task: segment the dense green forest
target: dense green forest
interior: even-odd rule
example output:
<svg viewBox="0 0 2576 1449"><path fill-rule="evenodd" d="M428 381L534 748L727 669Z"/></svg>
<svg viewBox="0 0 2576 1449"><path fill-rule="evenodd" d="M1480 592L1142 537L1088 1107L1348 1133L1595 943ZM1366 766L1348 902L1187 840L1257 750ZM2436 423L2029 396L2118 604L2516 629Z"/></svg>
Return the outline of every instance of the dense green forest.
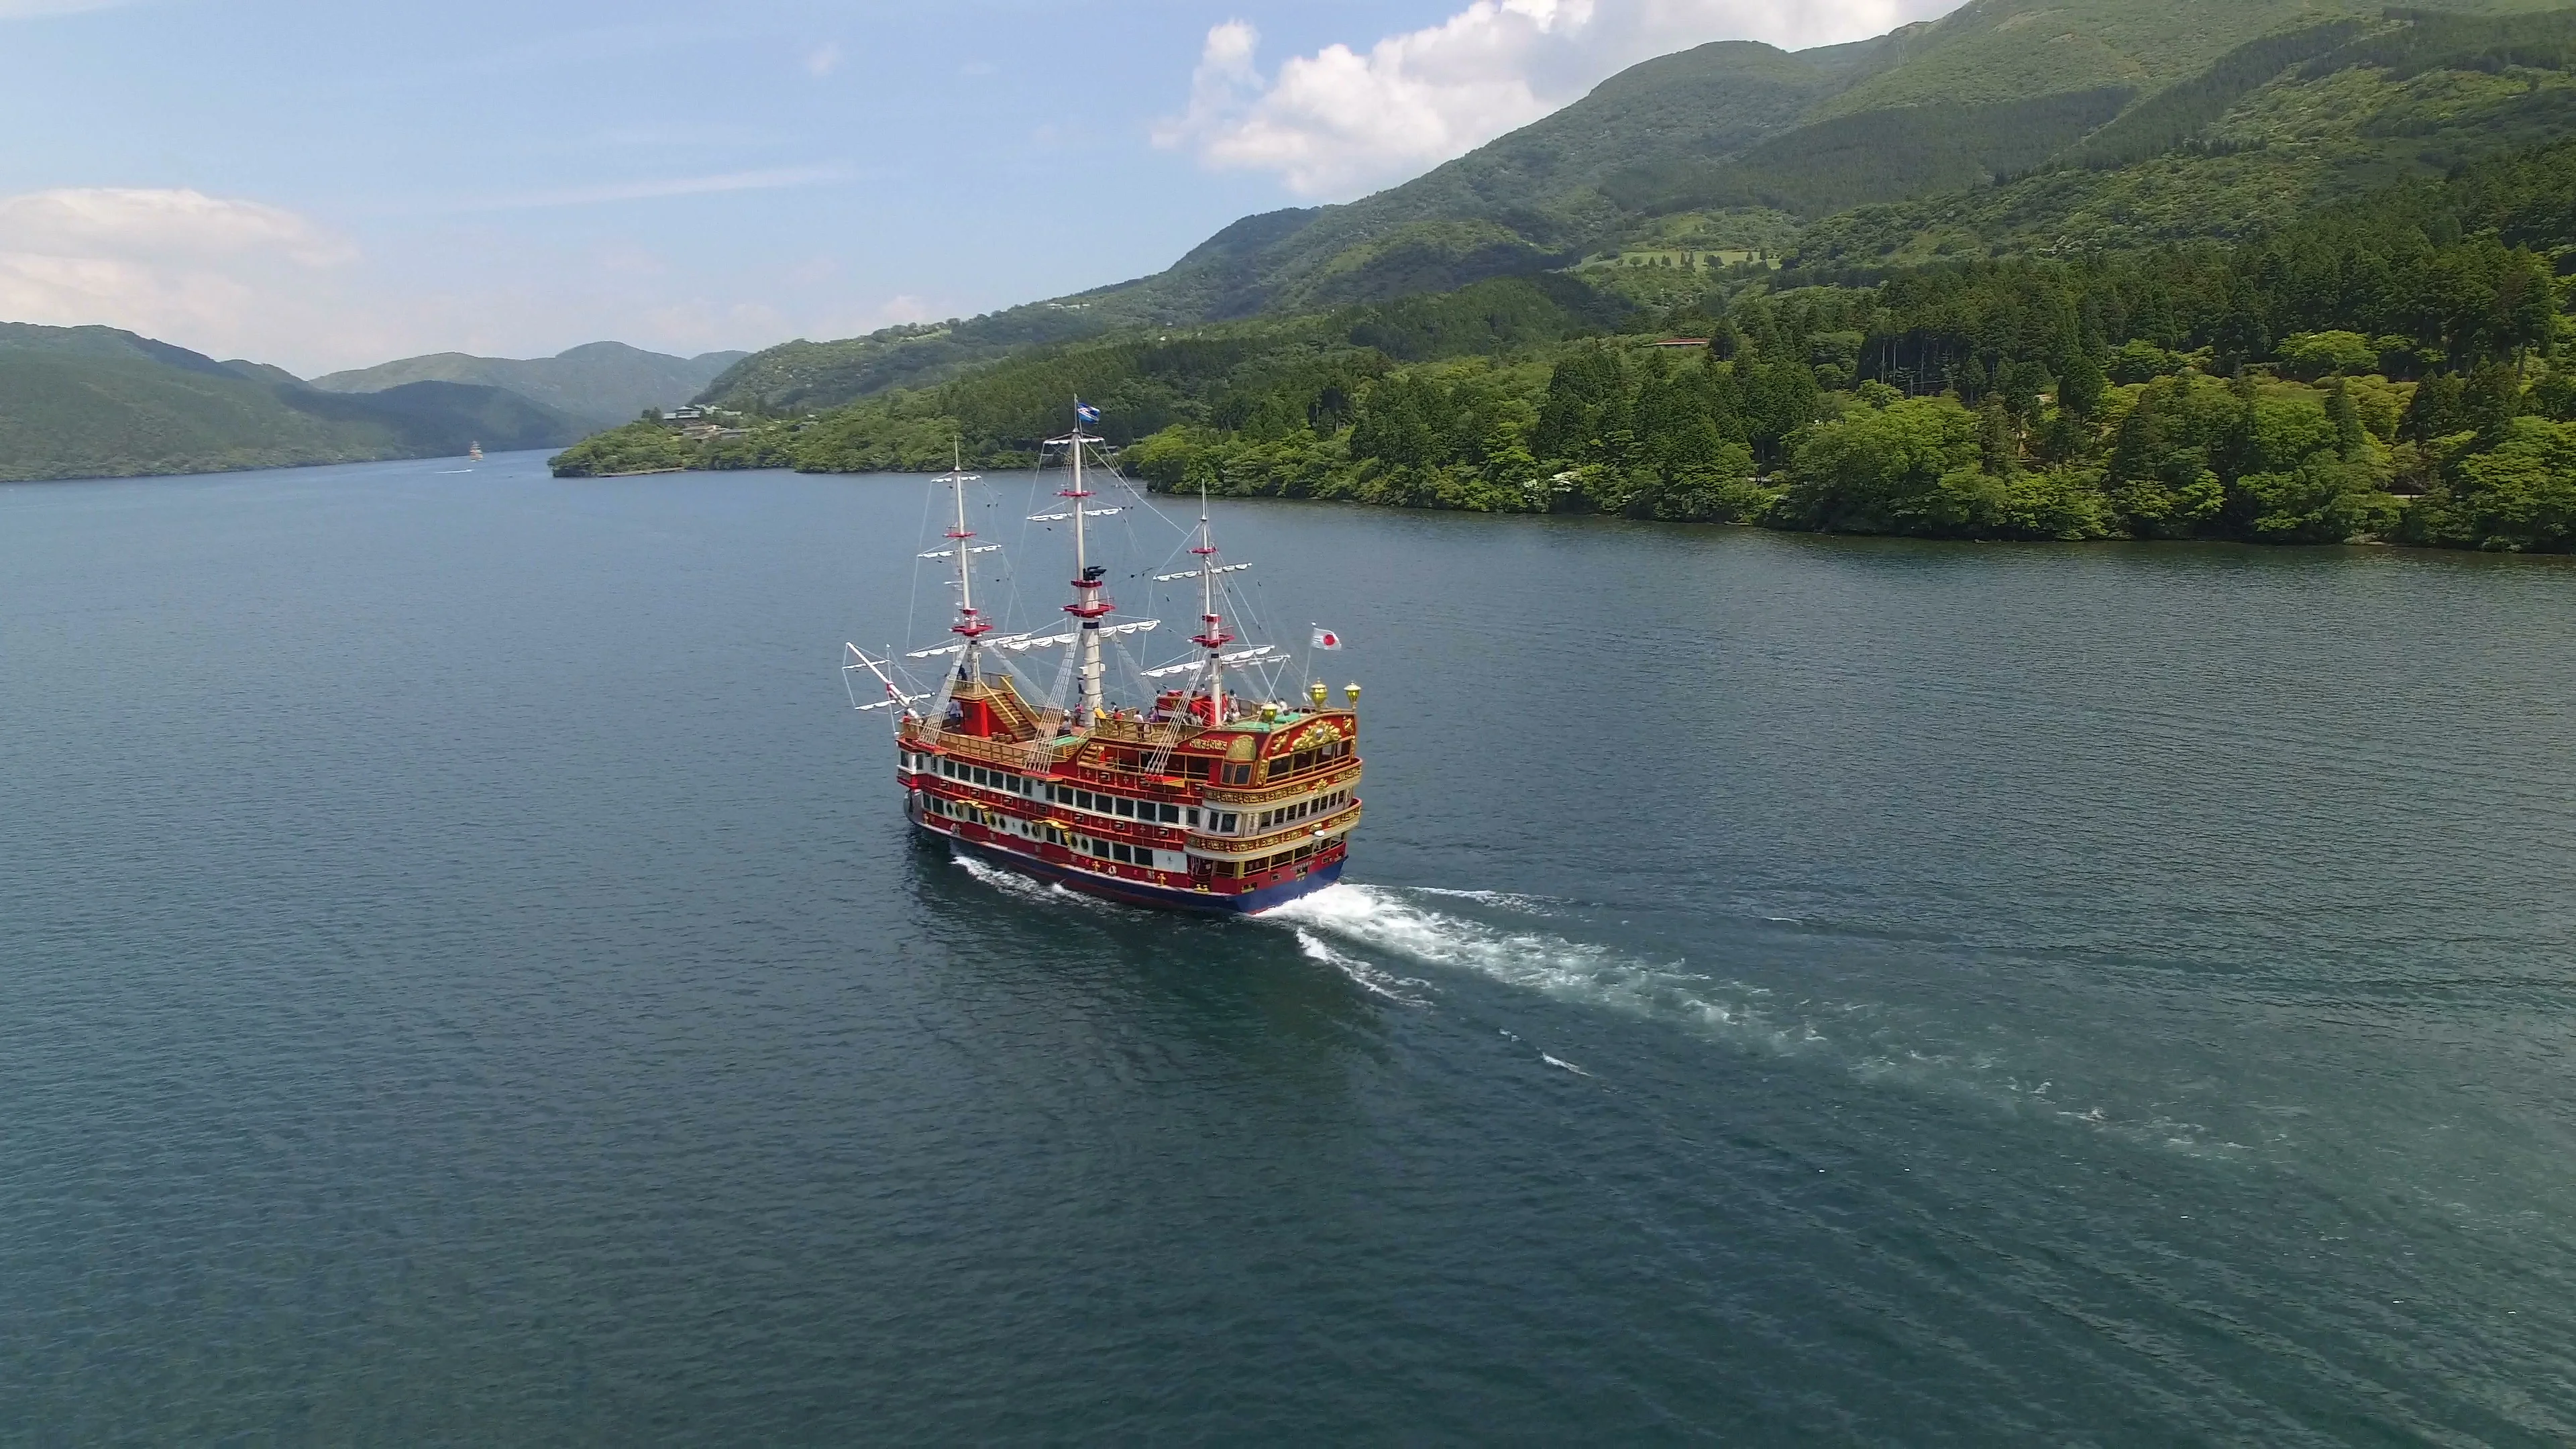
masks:
<svg viewBox="0 0 2576 1449"><path fill-rule="evenodd" d="M608 435L564 457L565 472L615 472L643 466L790 466L827 472L941 467L959 445L979 467L1027 463L1076 395L1104 407L1126 468L1156 488L1490 511L1578 511L1818 530L2000 539L2209 538L2293 543L2370 539L2458 547L2564 550L2576 515L2576 343L2558 270L2576 254L2576 141L2476 163L2439 182L2406 182L2251 240L2050 258L1975 259L1896 269L1871 286L1781 285L1795 277L1754 266L1662 266L1500 280L1393 303L1039 349L930 389L895 392L695 450L651 423Z"/></svg>

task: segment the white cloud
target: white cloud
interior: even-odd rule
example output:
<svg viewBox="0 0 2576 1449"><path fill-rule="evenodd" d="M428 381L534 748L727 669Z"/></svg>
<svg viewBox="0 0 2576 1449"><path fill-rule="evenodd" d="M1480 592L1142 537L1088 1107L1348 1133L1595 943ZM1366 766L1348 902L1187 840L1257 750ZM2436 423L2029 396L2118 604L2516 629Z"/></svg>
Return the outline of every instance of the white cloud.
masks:
<svg viewBox="0 0 2576 1449"><path fill-rule="evenodd" d="M856 173L848 165L783 167L709 175L602 184L469 200L436 210L459 212L511 211L822 185L851 179Z"/></svg>
<svg viewBox="0 0 2576 1449"><path fill-rule="evenodd" d="M328 266L351 259L351 247L295 213L255 202L212 197L192 189L72 188L0 198L0 245L16 251L104 250L114 254L167 260L276 254L307 266Z"/></svg>
<svg viewBox="0 0 2576 1449"><path fill-rule="evenodd" d="M307 376L448 349L498 356L546 356L577 343L612 338L673 353L765 346L796 336L841 337L951 313L913 296L889 296L867 277L842 277L839 258L815 253L751 278L696 273L654 250L643 235L614 236L569 249L555 249L480 220L408 221L364 255L351 242L296 212L254 201L181 190L92 188L0 196L0 321L120 327L217 356L274 362ZM740 188L739 176L623 189L620 194L655 195Z"/></svg>
<svg viewBox="0 0 2576 1449"><path fill-rule="evenodd" d="M809 75L819 79L830 75L840 67L844 59L842 48L837 42L828 42L806 55L803 65Z"/></svg>
<svg viewBox="0 0 2576 1449"><path fill-rule="evenodd" d="M1364 54L1343 43L1288 60L1266 78L1257 64L1258 31L1240 19L1216 26L1207 37L1186 113L1157 126L1153 139L1164 148L1192 148L1210 168L1275 171L1295 193L1312 198L1347 197L1445 161L1566 105L1617 71L1657 55L1718 39L1755 39L1794 48L1862 38L1953 9L1960 0L1476 0L1440 25L1380 39Z"/></svg>
<svg viewBox="0 0 2576 1449"><path fill-rule="evenodd" d="M286 345L333 324L332 310L324 300L331 276L357 258L355 247L295 213L249 201L213 197L191 190L93 188L56 190L0 198L0 318L57 325L107 324L184 342Z"/></svg>

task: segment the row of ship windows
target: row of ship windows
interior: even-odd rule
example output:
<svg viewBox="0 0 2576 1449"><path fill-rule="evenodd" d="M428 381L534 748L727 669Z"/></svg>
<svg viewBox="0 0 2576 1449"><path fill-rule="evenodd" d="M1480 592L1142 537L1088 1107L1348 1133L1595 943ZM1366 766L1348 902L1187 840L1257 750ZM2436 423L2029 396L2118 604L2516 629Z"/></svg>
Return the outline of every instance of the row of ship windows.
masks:
<svg viewBox="0 0 2576 1449"><path fill-rule="evenodd" d="M1036 795L1049 801L1096 813L1145 822L1186 826L1220 834L1234 833L1242 823L1240 813L1205 811L1166 803L1143 801L1056 784L1034 789L1032 780L1013 773L976 766L951 758L913 756L904 761L907 770L923 770L936 764L939 773L952 780L1023 796ZM1255 816L1253 830L1264 831L1312 816L1329 813L1348 803L1352 794L1348 789Z"/></svg>
<svg viewBox="0 0 2576 1449"><path fill-rule="evenodd" d="M901 763L907 773L934 770L947 778L987 788L1025 796L1031 794L1032 782L1025 777L1009 772L971 765L961 760L924 755L907 755Z"/></svg>
<svg viewBox="0 0 2576 1449"><path fill-rule="evenodd" d="M1202 812L1195 808L1186 809L1177 805L1145 801L1058 785L1046 787L1045 799L1086 811L1146 822L1200 827ZM1209 829L1230 828L1220 824L1210 824ZM1215 819L1220 822L1227 817L1216 815Z"/></svg>
<svg viewBox="0 0 2576 1449"><path fill-rule="evenodd" d="M1331 813L1349 802L1352 793L1346 789L1275 810L1264 812L1257 816L1254 829L1257 833L1313 816Z"/></svg>
<svg viewBox="0 0 2576 1449"><path fill-rule="evenodd" d="M924 796L924 809L930 814L954 820L982 824L988 828L1057 845L1103 860L1157 869L1182 870L1185 857L1176 852L1158 852L1149 848L1099 839L984 810L970 804Z"/></svg>
<svg viewBox="0 0 2576 1449"><path fill-rule="evenodd" d="M1325 847L1309 844L1263 858L1239 862L1219 862L1213 874L1220 878L1232 879L1255 877L1311 858Z"/></svg>

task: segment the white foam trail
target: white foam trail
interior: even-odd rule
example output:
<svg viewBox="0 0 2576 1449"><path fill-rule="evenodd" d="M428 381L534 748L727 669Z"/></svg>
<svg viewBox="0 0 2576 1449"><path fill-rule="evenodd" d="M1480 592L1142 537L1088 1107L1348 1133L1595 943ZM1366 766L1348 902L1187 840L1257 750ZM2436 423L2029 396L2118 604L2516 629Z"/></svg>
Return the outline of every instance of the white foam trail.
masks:
<svg viewBox="0 0 2576 1449"><path fill-rule="evenodd" d="M1111 903L968 856L960 854L952 856L952 862L966 870L978 882L1024 900L1051 905L1074 905L1089 909L1111 909Z"/></svg>
<svg viewBox="0 0 2576 1449"><path fill-rule="evenodd" d="M1422 1006L1429 1004L1427 998L1408 994L1406 989L1427 990L1429 984L1418 979L1398 977L1337 949L1307 930L1298 929L1295 934L1302 951L1311 959L1333 967L1370 992L1405 1005Z"/></svg>
<svg viewBox="0 0 2576 1449"><path fill-rule="evenodd" d="M1438 897L1469 900L1482 904L1540 916L1553 915L1552 903L1544 898L1490 890L1474 890L1415 887L1413 893Z"/></svg>
<svg viewBox="0 0 2576 1449"><path fill-rule="evenodd" d="M1590 1078L1594 1075L1579 1066L1542 1052L1542 1059L1545 1064L1581 1077Z"/></svg>
<svg viewBox="0 0 2576 1449"><path fill-rule="evenodd" d="M1680 964L1660 965L1626 957L1608 948L1546 933L1509 929L1425 909L1386 889L1342 882L1265 913L1264 919L1281 921L1375 950L1397 953L1431 965L1472 971L1516 987L1683 1024L1786 1051L1824 1042L1809 1026L1774 1026L1752 1003L1764 993L1687 971Z"/></svg>

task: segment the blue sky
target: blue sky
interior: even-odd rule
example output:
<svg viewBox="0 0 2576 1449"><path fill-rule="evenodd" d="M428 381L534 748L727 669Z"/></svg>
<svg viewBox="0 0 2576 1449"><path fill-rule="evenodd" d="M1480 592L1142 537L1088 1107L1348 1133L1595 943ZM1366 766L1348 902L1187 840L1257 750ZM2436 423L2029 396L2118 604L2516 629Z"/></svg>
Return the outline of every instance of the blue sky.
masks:
<svg viewBox="0 0 2576 1449"><path fill-rule="evenodd" d="M678 351L757 346L985 310L1152 272L1240 214L1364 194L1533 118L1643 55L1737 34L1806 44L1873 33L1941 7L1932 0L738 0L723 5L265 0L0 0L0 292L0 320L109 323L310 373L428 350L538 356L603 336Z"/></svg>

